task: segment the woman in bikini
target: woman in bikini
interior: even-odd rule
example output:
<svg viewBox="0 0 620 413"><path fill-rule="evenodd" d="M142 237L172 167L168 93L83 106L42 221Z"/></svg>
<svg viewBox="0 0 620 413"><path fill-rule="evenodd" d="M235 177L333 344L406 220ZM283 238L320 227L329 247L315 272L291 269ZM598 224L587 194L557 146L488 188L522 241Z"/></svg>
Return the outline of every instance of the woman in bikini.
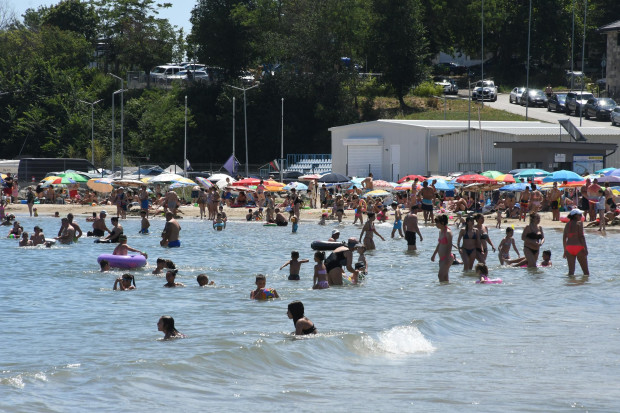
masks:
<svg viewBox="0 0 620 413"><path fill-rule="evenodd" d="M312 321L305 317L304 312L304 307L301 301L293 301L288 305L288 309L287 314L289 318L293 320L295 327L295 335L303 335L316 334L317 330Z"/></svg>
<svg viewBox="0 0 620 413"><path fill-rule="evenodd" d="M569 220L564 229L563 235L564 257L567 261L569 270L569 276L573 276L575 271L575 262L577 259L585 276L589 275L588 263L587 259L588 251L583 230L583 225L581 220L583 212L578 209L573 209L569 214Z"/></svg>
<svg viewBox="0 0 620 413"><path fill-rule="evenodd" d="M454 259L452 252L452 234L448 226L448 219L447 215L441 215L435 218L435 222L436 226L439 230L438 244L431 258L431 261L435 262L435 256L439 254L439 266L438 277L440 282L449 282L449 271Z"/></svg>
<svg viewBox="0 0 620 413"><path fill-rule="evenodd" d="M367 221L364 225L360 234L360 238L361 240L363 235L363 243L366 247L367 250L375 250L375 244L373 238L374 234L376 234L385 242L385 238L379 234L376 230L374 223L375 217L375 213L367 213Z"/></svg>
<svg viewBox="0 0 620 413"><path fill-rule="evenodd" d="M468 216L465 221L465 226L460 230L457 242L457 248L461 255L463 262L465 271L472 270L477 253L477 249L479 249L481 244L478 230L474 226L474 217Z"/></svg>
<svg viewBox="0 0 620 413"><path fill-rule="evenodd" d="M543 231L539 224L540 222L540 215L537 213L531 213L530 215L529 224L523 229L522 238L524 242L524 256L527 261L528 268L536 268L539 251L545 240Z"/></svg>
<svg viewBox="0 0 620 413"><path fill-rule="evenodd" d="M482 263L486 263L486 259L488 255L488 248L487 244L491 245L493 252L497 250L489 237L488 229L484 224L484 215L477 213L474 217L476 224L476 229L478 230L480 238L480 245L477 249L477 258L478 262Z"/></svg>

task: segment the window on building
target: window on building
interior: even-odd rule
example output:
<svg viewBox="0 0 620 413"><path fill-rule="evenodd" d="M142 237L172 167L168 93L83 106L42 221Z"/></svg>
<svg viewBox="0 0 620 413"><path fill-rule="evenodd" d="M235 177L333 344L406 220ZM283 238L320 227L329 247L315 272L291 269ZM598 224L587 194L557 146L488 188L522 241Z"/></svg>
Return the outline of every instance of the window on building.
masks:
<svg viewBox="0 0 620 413"><path fill-rule="evenodd" d="M542 162L517 162L517 169L542 169Z"/></svg>

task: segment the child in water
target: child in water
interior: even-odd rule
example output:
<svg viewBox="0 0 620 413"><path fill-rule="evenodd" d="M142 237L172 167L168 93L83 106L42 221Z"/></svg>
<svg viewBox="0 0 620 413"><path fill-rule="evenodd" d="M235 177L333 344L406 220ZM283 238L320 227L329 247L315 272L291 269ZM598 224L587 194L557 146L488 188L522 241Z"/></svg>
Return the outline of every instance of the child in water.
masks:
<svg viewBox="0 0 620 413"><path fill-rule="evenodd" d="M299 260L299 251L291 251L291 260L288 261L280 267L280 270L287 266L290 266L290 274L287 280L300 280L299 274L300 272L301 264L310 262L306 259Z"/></svg>
<svg viewBox="0 0 620 413"><path fill-rule="evenodd" d="M114 290L120 289L121 291L130 290L136 289L135 279L133 275L127 273L125 274L124 274L120 277L116 279L114 284L113 289Z"/></svg>
<svg viewBox="0 0 620 413"><path fill-rule="evenodd" d="M21 247L32 246L33 244L31 240L29 239L29 235L27 232L23 232L22 235L22 236L19 242L19 247Z"/></svg>
<svg viewBox="0 0 620 413"><path fill-rule="evenodd" d="M298 221L297 217L293 216L291 217L292 227L292 233L296 233L298 229Z"/></svg>
<svg viewBox="0 0 620 413"><path fill-rule="evenodd" d="M165 259L161 258L158 258L156 262L156 268L157 269L153 270L152 274L161 274L163 271L163 269L176 269L176 267L174 263L170 260Z"/></svg>
<svg viewBox="0 0 620 413"><path fill-rule="evenodd" d="M329 288L328 278L327 274L327 270L324 264L325 258L325 252L321 251L317 251L314 255L314 259L316 263L314 267L313 289L324 289Z"/></svg>
<svg viewBox="0 0 620 413"><path fill-rule="evenodd" d="M317 330L313 323L309 319L305 317L304 312L304 307L301 301L294 301L289 304L287 314L289 318L293 320L295 328L295 335L301 335L316 334Z"/></svg>
<svg viewBox="0 0 620 413"><path fill-rule="evenodd" d="M150 223L147 217L147 213L145 210L141 210L143 211L140 211L141 219L141 230L138 232L141 234L148 234L149 232Z"/></svg>
<svg viewBox="0 0 620 413"><path fill-rule="evenodd" d="M257 287L256 290L253 290L250 295L250 299L263 300L274 298L280 298L276 290L270 288L266 288L266 276L261 274L257 274L255 283Z"/></svg>
<svg viewBox="0 0 620 413"><path fill-rule="evenodd" d="M106 272L110 270L110 265L108 261L104 259L103 259L99 262L100 266L100 272Z"/></svg>
<svg viewBox="0 0 620 413"><path fill-rule="evenodd" d="M328 216L328 214L327 213L323 213L321 216L320 221L319 219L318 225L326 225L326 219Z"/></svg>
<svg viewBox="0 0 620 413"><path fill-rule="evenodd" d="M488 277L489 273L488 267L483 263L478 263L475 268L476 273L479 278L479 280L475 283L484 284L498 284L502 283L502 280L498 278L499 279L491 279Z"/></svg>
<svg viewBox="0 0 620 413"><path fill-rule="evenodd" d="M166 275L166 279L167 283L163 285L165 286L163 287L170 288L181 287L185 287L185 285L181 283L176 283L175 280L178 270L174 269L175 270L171 270L167 271Z"/></svg>
<svg viewBox="0 0 620 413"><path fill-rule="evenodd" d="M365 255L366 249L366 247L362 245L357 246L358 258L358 263L362 263L364 269L363 274L366 275L368 267Z"/></svg>
<svg viewBox="0 0 620 413"><path fill-rule="evenodd" d="M541 267L545 267L552 266L551 257L551 251L549 250L545 250L542 254L542 258Z"/></svg>
<svg viewBox="0 0 620 413"><path fill-rule="evenodd" d="M514 233L514 229L511 227L506 228L506 229L506 237L500 241L498 248L498 253L500 264L504 266L505 260L510 260L510 248L511 245L520 258L520 253L516 246L515 241L513 237Z"/></svg>
<svg viewBox="0 0 620 413"><path fill-rule="evenodd" d="M202 287L211 285L215 285L214 281L210 281L209 283L209 279L207 275L205 274L199 274L197 277L197 281L199 286Z"/></svg>
<svg viewBox="0 0 620 413"><path fill-rule="evenodd" d="M165 334L164 339L165 340L176 338L185 338L186 336L178 331L175 327L174 323L174 319L170 316L165 315L161 317L157 323L158 331L162 331Z"/></svg>
<svg viewBox="0 0 620 413"><path fill-rule="evenodd" d="M146 258L148 258L147 254L131 247L127 245L127 236L125 235L120 235L119 238L119 243L116 247L113 252L113 255L119 255L124 256L128 255L128 251L135 252L136 252L142 255Z"/></svg>
<svg viewBox="0 0 620 413"><path fill-rule="evenodd" d="M496 211L496 228L501 229L502 217L502 212L500 208L498 207Z"/></svg>
<svg viewBox="0 0 620 413"><path fill-rule="evenodd" d="M226 224L224 221L221 213L217 213L216 218L213 222L213 228L218 231L222 231L226 226Z"/></svg>

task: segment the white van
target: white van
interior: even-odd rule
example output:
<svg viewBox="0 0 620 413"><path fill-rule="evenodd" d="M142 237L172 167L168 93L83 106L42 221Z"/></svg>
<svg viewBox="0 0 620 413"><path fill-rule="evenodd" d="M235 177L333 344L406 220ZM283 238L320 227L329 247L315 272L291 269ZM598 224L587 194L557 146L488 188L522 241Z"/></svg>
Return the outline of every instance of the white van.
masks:
<svg viewBox="0 0 620 413"><path fill-rule="evenodd" d="M177 74L180 71L184 69L182 66L172 65L161 65L163 66L158 66L152 69L150 73L150 77L154 80L165 79L169 76Z"/></svg>

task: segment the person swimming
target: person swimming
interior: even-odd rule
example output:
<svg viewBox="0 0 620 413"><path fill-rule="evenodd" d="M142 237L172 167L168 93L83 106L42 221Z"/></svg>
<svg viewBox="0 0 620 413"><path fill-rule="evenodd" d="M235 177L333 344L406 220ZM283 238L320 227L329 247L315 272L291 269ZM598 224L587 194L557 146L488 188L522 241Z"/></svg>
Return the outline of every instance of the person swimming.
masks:
<svg viewBox="0 0 620 413"><path fill-rule="evenodd" d="M132 275L127 273L122 275L122 277L117 278L114 283L113 290L117 290L118 289L122 291L136 289L135 277Z"/></svg>
<svg viewBox="0 0 620 413"><path fill-rule="evenodd" d="M178 331L175 327L174 319L170 316L164 315L159 320L157 324L158 330L163 332L165 334L164 339L165 340L177 338L186 338L186 336Z"/></svg>
<svg viewBox="0 0 620 413"><path fill-rule="evenodd" d="M304 316L304 307L302 301L293 301L288 305L288 309L287 314L289 318L293 320L295 328L294 335L303 335L316 334L317 330L313 322Z"/></svg>

